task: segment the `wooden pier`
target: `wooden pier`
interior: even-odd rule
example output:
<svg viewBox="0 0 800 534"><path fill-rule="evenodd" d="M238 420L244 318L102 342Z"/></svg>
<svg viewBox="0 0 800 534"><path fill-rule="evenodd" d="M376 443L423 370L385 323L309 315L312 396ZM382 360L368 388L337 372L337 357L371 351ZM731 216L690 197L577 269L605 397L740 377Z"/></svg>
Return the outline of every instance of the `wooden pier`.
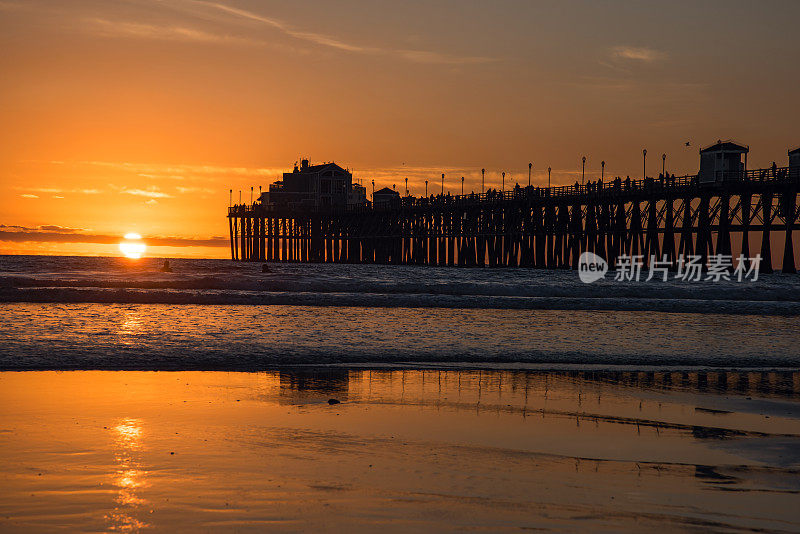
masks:
<svg viewBox="0 0 800 534"><path fill-rule="evenodd" d="M368 263L443 266L468 266L551 268L577 268L580 253L591 250L613 264L621 254L643 255L646 266L651 255L674 263L679 255L699 255L704 265L711 254L761 256L760 272L773 272L771 236L778 231L783 237L782 271L796 273L792 234L800 229L796 196L800 179L799 169L769 168L719 177L715 183L701 183L697 175L637 180L621 180L548 188L530 187L455 196L446 195L424 198L406 197L390 203L363 206L294 209L258 204L230 206L228 213L232 259L242 261ZM758 245L750 247L755 235Z"/></svg>

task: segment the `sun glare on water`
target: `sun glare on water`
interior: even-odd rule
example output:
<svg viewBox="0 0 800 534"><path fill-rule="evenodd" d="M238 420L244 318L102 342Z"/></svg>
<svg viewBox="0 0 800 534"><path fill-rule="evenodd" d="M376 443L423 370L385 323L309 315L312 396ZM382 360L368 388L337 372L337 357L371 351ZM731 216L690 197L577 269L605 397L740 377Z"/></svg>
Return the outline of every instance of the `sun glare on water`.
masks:
<svg viewBox="0 0 800 534"><path fill-rule="evenodd" d="M123 255L132 259L139 259L144 253L146 249L146 245L141 240L141 235L134 233L129 233L124 236L124 241L119 243L119 248Z"/></svg>

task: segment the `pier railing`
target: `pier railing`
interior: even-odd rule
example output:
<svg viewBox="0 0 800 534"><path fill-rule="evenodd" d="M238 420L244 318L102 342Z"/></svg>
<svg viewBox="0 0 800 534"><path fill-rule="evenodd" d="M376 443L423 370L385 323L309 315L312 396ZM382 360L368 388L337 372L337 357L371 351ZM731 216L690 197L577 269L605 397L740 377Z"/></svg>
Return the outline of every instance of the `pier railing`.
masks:
<svg viewBox="0 0 800 534"><path fill-rule="evenodd" d="M690 175L635 179L617 177L608 181L598 180L580 184L545 187L537 186L515 187L504 191L493 189L480 193L469 193L460 195L442 194L420 197L406 196L392 201L333 207L327 206L280 206L258 203L233 205L228 208L228 216L243 216L281 211L340 213L345 212L359 213L406 208L430 208L504 202L531 199L546 199L557 198L567 201L579 196L591 196L604 199L622 194L632 194L685 193L687 189L722 188L738 183L761 182L784 183L788 181L800 182L800 168L777 167L737 172L718 172L712 176Z"/></svg>

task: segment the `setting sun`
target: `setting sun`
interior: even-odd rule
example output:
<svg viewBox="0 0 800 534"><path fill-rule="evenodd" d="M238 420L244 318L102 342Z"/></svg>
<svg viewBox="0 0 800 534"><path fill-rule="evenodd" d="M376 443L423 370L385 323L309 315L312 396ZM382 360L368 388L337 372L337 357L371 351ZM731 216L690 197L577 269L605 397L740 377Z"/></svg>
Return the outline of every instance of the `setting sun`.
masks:
<svg viewBox="0 0 800 534"><path fill-rule="evenodd" d="M139 259L144 253L146 249L146 245L141 240L141 235L134 233L129 233L124 236L125 241L119 242L119 250L127 257L133 259Z"/></svg>

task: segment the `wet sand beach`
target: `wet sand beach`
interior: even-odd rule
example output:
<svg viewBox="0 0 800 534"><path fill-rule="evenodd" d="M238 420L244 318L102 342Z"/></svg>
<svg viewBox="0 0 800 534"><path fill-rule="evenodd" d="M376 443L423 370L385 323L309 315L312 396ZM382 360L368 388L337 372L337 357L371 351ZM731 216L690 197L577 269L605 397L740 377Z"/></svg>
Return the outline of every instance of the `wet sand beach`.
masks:
<svg viewBox="0 0 800 534"><path fill-rule="evenodd" d="M800 372L579 372L325 368L254 373L97 371L0 372L0 532L92 531L360 531L549 530L634 531L797 531L800 527L796 506L800 491Z"/></svg>

